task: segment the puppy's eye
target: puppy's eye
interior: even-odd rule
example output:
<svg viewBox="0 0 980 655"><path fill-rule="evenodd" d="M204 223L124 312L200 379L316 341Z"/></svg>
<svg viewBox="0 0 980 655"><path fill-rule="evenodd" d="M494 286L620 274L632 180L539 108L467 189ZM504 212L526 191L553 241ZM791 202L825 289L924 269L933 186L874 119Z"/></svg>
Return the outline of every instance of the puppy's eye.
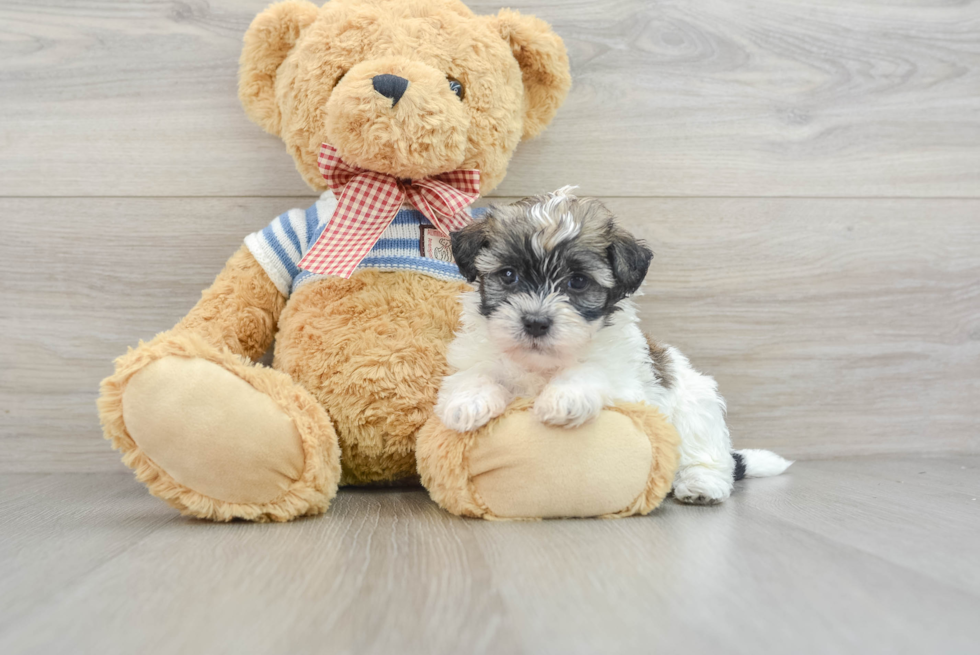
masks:
<svg viewBox="0 0 980 655"><path fill-rule="evenodd" d="M462 83L458 80L454 78L450 77L448 80L451 91L457 95L460 99L464 99L464 89Z"/></svg>
<svg viewBox="0 0 980 655"><path fill-rule="evenodd" d="M582 291L588 287L590 281L587 276L580 274L576 274L571 276L567 282L568 288L573 291Z"/></svg>
<svg viewBox="0 0 980 655"><path fill-rule="evenodd" d="M511 286L517 283L519 277L516 271L511 268L506 268L501 270L497 274L498 277L505 286Z"/></svg>

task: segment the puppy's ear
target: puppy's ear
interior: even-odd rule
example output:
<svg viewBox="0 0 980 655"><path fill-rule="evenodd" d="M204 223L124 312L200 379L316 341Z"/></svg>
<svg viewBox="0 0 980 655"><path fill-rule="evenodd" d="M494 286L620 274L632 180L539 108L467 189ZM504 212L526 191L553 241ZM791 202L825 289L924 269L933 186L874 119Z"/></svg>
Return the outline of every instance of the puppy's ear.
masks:
<svg viewBox="0 0 980 655"><path fill-rule="evenodd" d="M617 301L636 292L642 283L648 271L650 263L653 257L653 252L641 242L637 241L631 234L617 227L613 227L607 254L616 284L613 290Z"/></svg>
<svg viewBox="0 0 980 655"><path fill-rule="evenodd" d="M450 237L453 257L462 274L468 282L473 283L479 274L475 264L475 260L479 252L487 245L486 220L478 220L458 231L451 233Z"/></svg>

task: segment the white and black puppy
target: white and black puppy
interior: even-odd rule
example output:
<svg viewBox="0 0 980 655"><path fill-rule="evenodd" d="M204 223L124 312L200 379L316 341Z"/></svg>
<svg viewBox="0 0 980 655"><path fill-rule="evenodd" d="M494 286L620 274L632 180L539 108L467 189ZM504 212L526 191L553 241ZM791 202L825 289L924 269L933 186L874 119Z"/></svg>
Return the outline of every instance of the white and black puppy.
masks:
<svg viewBox="0 0 980 655"><path fill-rule="evenodd" d="M646 402L657 407L672 422L681 437L680 466L674 482L674 495L679 501L716 504L729 496L736 478L778 475L791 463L764 449L732 451L723 398L718 393L715 380L694 370L687 358L676 349L649 341L641 331L636 306L629 298L641 286L653 255L649 249L617 225L611 212L599 200L574 197L567 186L547 196L528 198L509 206L492 207L484 218L451 235L453 254L462 273L478 289L464 294L461 327L447 354L453 373L444 379L435 411L446 426L459 431L472 431L503 412L515 397L535 398L534 412L543 423L575 427L595 417L604 407L619 402Z"/></svg>

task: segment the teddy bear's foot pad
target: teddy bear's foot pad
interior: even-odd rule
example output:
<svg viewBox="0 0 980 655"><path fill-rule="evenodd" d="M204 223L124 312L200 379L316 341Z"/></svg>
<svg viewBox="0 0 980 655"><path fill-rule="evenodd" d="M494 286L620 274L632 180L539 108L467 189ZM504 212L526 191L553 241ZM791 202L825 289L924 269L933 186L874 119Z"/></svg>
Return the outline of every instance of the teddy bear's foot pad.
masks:
<svg viewBox="0 0 980 655"><path fill-rule="evenodd" d="M624 403L603 410L596 419L576 428L558 428L540 423L534 415L532 402L522 399L511 404L504 414L475 431L460 433L446 427L434 416L419 433L416 448L418 467L423 483L437 503L455 514L493 519L518 519L645 515L658 506L670 489L677 465L679 439L675 430L658 411L645 405Z"/></svg>
<svg viewBox="0 0 980 655"><path fill-rule="evenodd" d="M469 452L470 473L476 490L494 514L501 518L597 516L614 513L629 505L644 490L650 470L652 455L649 440L626 416L610 412L575 431L540 424L530 411L509 415L495 430L487 433Z"/></svg>
<svg viewBox="0 0 980 655"><path fill-rule="evenodd" d="M206 359L171 356L156 360L135 374L128 383L122 397L123 415L127 430L140 449L178 483L215 500L233 503L265 503L274 500L302 476L304 468L303 444L295 424L274 400L225 368Z"/></svg>

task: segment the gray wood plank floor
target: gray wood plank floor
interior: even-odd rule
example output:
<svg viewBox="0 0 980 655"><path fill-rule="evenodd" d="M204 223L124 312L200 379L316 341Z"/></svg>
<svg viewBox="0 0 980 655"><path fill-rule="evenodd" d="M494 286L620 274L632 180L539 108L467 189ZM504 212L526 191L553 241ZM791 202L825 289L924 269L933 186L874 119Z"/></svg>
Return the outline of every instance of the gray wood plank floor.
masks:
<svg viewBox="0 0 980 655"><path fill-rule="evenodd" d="M739 447L769 447L794 458L882 452L980 449L980 256L980 200L916 199L665 199L613 198L606 200L625 225L647 240L657 253L639 302L645 330L683 350L697 366L716 377L728 402L733 433ZM0 455L0 471L119 470L118 457L102 439L94 407L99 380L110 373L112 358L179 321L245 236L291 206L306 207L314 200L303 198L146 198L0 199L7 241L0 241L0 272L5 300L0 312L0 398L6 447ZM943 215L942 229L922 229L933 215ZM140 225L137 239L126 226ZM49 218L38 226L37 211Z"/></svg>
<svg viewBox="0 0 980 655"><path fill-rule="evenodd" d="M783 477L741 482L728 504L705 508L681 506L669 500L649 518L493 524L453 517L439 510L421 490L342 491L328 515L284 525L212 524L184 519L151 497L126 474L4 474L0 484L0 653L161 653L608 653L976 653L980 637L980 455L917 456L907 455L799 462Z"/></svg>
<svg viewBox="0 0 980 655"><path fill-rule="evenodd" d="M530 0L513 4L552 23L569 48L575 89L552 126L516 156L498 195L528 195L577 181L589 195L650 196L980 196L980 44L980 13L977 2L813 0L659 0ZM0 195L36 196L287 195L307 192L280 142L247 122L236 100L236 74L242 33L268 0L109 1L101 0L3 0L0 4L3 62L0 67ZM474 12L491 15L500 9L500 0L469 0Z"/></svg>

